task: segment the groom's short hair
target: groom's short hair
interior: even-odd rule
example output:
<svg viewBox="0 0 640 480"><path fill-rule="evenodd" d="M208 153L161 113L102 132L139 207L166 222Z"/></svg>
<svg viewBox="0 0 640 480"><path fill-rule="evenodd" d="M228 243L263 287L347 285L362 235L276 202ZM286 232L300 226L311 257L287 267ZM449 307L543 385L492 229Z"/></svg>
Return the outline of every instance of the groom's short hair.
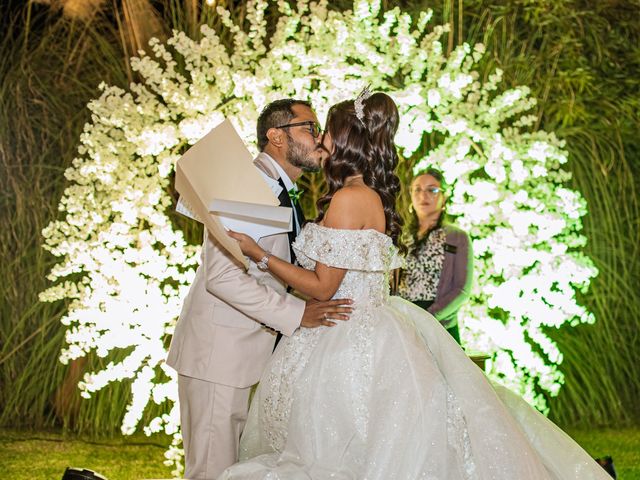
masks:
<svg viewBox="0 0 640 480"><path fill-rule="evenodd" d="M292 109L293 105L303 105L312 108L311 104L307 101L294 99L280 99L270 103L263 109L258 118L257 125L257 141L259 150L263 151L269 141L267 137L267 133L269 129L282 125L286 125L295 115Z"/></svg>

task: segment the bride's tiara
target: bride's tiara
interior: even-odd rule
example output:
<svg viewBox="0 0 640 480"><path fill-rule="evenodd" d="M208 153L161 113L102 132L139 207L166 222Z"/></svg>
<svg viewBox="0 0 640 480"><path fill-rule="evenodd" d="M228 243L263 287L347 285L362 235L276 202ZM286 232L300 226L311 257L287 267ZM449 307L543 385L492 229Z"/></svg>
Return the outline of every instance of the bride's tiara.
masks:
<svg viewBox="0 0 640 480"><path fill-rule="evenodd" d="M366 127L364 120L364 101L370 97L374 93L369 90L370 85L367 85L359 94L354 101L354 107L356 115L359 121Z"/></svg>

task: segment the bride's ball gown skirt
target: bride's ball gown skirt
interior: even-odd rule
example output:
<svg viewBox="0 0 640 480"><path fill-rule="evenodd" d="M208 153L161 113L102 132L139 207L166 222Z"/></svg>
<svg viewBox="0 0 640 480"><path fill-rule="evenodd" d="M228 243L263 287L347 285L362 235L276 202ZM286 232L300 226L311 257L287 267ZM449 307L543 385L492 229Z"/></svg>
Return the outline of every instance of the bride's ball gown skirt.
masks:
<svg viewBox="0 0 640 480"><path fill-rule="evenodd" d="M348 270L334 298L353 298L356 307L350 319L331 328L301 329L281 342L268 363L253 401L241 442L240 462L226 471L221 479L343 480L490 480L571 480L610 479L601 467L561 430L517 396L503 388L492 385L434 317L409 302L389 295L389 272L400 264L390 237L373 230L338 230L307 223L294 245L299 263L305 268L313 269L316 262Z"/></svg>

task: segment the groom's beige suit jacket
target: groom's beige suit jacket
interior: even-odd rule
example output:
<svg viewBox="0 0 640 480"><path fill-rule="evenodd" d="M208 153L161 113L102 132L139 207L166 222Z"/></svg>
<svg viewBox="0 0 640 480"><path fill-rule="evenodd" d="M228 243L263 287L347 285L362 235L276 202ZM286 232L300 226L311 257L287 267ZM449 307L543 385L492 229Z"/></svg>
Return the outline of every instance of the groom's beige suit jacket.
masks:
<svg viewBox="0 0 640 480"><path fill-rule="evenodd" d="M289 337L299 326L305 309L305 301L286 293L286 286L268 272L261 272L252 261L248 271L205 231L205 239L201 255L201 263L196 272L195 279L185 300L171 343L167 363L181 375L238 388L244 388L257 383L274 346L276 336L272 328ZM283 259L290 261L289 236L285 233L262 238L259 243L265 250ZM279 176L269 157L261 153L254 161L254 165L276 181Z"/></svg>

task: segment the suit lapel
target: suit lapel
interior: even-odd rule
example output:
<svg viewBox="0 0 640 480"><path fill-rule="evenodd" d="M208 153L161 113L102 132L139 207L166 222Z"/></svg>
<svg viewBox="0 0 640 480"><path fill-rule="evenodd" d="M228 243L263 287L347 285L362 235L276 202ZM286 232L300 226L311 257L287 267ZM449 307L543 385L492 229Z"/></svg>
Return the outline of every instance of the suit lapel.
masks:
<svg viewBox="0 0 640 480"><path fill-rule="evenodd" d="M289 196L288 191L282 179L273 164L269 156L262 152L254 159L254 165L269 177L277 180L283 191L277 196L281 206L295 209L297 217L302 227L304 220L304 216L298 203L293 205ZM288 232L289 245L291 258L291 263L295 263L296 259L295 254L291 246L298 233L295 220L293 222L293 230Z"/></svg>
<svg viewBox="0 0 640 480"><path fill-rule="evenodd" d="M254 160L254 165L260 170L272 179L277 180L279 179L279 175L270 158L266 153L260 152Z"/></svg>

